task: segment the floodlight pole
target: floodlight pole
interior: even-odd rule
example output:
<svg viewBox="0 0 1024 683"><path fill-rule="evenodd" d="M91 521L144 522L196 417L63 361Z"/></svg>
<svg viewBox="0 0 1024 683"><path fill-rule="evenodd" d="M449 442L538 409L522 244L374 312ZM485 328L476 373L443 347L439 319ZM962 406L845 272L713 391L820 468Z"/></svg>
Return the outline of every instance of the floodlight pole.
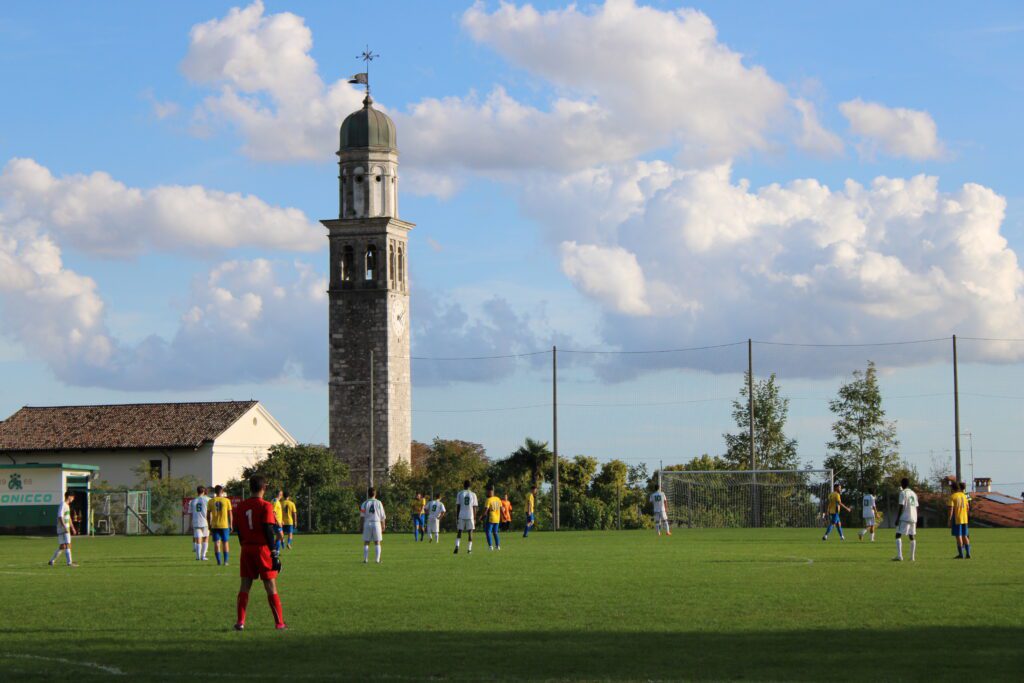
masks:
<svg viewBox="0 0 1024 683"><path fill-rule="evenodd" d="M952 337L953 365L954 399L955 457L955 464L956 478L957 482L962 481L961 462L960 425L959 403L958 380L957 338L955 334Z"/></svg>
<svg viewBox="0 0 1024 683"><path fill-rule="evenodd" d="M557 531L559 527L559 459L558 450L557 375L557 347L553 345L552 350L552 413L554 474L552 502L552 516L553 530Z"/></svg>

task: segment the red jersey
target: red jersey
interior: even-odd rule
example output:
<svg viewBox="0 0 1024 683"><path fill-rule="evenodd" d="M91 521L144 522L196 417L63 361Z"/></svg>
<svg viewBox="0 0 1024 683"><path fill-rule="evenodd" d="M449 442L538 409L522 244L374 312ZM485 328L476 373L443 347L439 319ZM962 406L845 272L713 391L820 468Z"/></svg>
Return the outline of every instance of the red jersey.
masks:
<svg viewBox="0 0 1024 683"><path fill-rule="evenodd" d="M234 508L234 528L241 540L242 546L267 546L265 524L277 525L272 503L260 498L248 498Z"/></svg>

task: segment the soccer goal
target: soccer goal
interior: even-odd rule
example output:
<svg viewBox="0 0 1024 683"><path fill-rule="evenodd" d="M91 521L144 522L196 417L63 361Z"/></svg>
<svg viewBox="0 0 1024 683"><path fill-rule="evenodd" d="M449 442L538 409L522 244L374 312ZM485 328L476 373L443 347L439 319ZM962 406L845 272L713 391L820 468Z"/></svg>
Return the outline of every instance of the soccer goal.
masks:
<svg viewBox="0 0 1024 683"><path fill-rule="evenodd" d="M659 471L659 480L667 497L669 518L676 525L688 527L817 527L824 523L825 504L833 483L833 471L828 469L807 470L765 470Z"/></svg>

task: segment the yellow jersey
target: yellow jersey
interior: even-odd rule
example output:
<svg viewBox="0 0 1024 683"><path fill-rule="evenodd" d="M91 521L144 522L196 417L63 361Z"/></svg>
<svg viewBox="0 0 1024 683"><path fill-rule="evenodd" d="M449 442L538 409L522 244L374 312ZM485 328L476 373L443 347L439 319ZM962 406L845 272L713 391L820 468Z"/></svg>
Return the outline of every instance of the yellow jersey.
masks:
<svg viewBox="0 0 1024 683"><path fill-rule="evenodd" d="M952 523L957 524L968 524L969 500L964 492L956 492L950 496L949 506L952 510Z"/></svg>
<svg viewBox="0 0 1024 683"><path fill-rule="evenodd" d="M282 507L282 502L278 499L274 499L272 505L275 517L275 522L278 526L282 525L283 512Z"/></svg>
<svg viewBox="0 0 1024 683"><path fill-rule="evenodd" d="M232 510L232 506L229 498L222 496L212 498L209 504L209 525L211 529L225 529L230 528L229 518L229 514Z"/></svg>
<svg viewBox="0 0 1024 683"><path fill-rule="evenodd" d="M295 503L291 500L284 500L282 503L282 507L283 517L281 517L282 525L287 526L295 526L297 521L297 509Z"/></svg>
<svg viewBox="0 0 1024 683"><path fill-rule="evenodd" d="M531 493L527 495L526 504L526 514L534 514L535 500L535 496Z"/></svg>
<svg viewBox="0 0 1024 683"><path fill-rule="evenodd" d="M841 497L840 493L833 491L828 498L828 514L836 514L840 511Z"/></svg>
<svg viewBox="0 0 1024 683"><path fill-rule="evenodd" d="M411 506L411 511L413 515L421 515L425 514L427 500L422 498L413 499Z"/></svg>
<svg viewBox="0 0 1024 683"><path fill-rule="evenodd" d="M501 522L501 512L502 508L501 499L496 496L492 496L487 498L484 506L488 513L488 521L495 524Z"/></svg>

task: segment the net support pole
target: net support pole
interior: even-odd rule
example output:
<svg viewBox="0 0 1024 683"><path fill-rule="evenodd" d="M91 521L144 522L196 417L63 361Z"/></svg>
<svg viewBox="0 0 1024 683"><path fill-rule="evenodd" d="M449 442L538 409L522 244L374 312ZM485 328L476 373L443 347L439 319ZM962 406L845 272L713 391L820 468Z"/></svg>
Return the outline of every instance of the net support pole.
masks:
<svg viewBox="0 0 1024 683"><path fill-rule="evenodd" d="M749 423L750 469L755 471L757 467L755 445L755 412L753 370L752 339L748 338L748 366L747 379ZM752 476L752 494L751 498L753 527L760 527L760 509L756 471Z"/></svg>
<svg viewBox="0 0 1024 683"><path fill-rule="evenodd" d="M952 337L954 400L954 420L955 442L955 469L957 482L962 481L961 458L960 425L958 378L957 338L955 334Z"/></svg>
<svg viewBox="0 0 1024 683"><path fill-rule="evenodd" d="M553 345L552 352L552 433L554 468L552 506L552 516L553 530L557 531L559 527L559 462L558 439L558 416L557 385L557 347Z"/></svg>
<svg viewBox="0 0 1024 683"><path fill-rule="evenodd" d="M374 487L374 420L375 416L374 399L374 353L372 348L369 353L369 428L368 432L369 436L368 463L368 487Z"/></svg>

